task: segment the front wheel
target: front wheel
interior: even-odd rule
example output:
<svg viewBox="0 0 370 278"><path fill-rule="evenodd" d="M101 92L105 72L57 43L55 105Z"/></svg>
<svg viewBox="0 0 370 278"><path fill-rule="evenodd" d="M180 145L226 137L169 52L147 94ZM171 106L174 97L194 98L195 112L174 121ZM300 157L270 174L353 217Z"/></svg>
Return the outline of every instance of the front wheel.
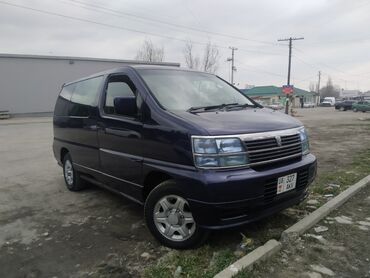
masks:
<svg viewBox="0 0 370 278"><path fill-rule="evenodd" d="M159 242L168 247L178 249L186 249L200 245L207 238L208 232L202 228L198 226L193 216L189 203L177 187L175 181L169 180L162 183L152 190L146 200L144 210L146 222L149 229Z"/></svg>
<svg viewBox="0 0 370 278"><path fill-rule="evenodd" d="M73 164L71 157L69 153L68 153L64 156L63 161L63 171L65 183L67 187L70 191L79 191L85 188L86 188L86 182L80 178L80 176L78 172L74 169Z"/></svg>

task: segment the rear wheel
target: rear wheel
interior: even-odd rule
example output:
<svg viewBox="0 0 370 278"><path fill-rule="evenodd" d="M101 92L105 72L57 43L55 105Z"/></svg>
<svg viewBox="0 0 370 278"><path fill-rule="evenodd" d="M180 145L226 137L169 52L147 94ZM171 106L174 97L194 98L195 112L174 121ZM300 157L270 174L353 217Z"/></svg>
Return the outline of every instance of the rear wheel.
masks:
<svg viewBox="0 0 370 278"><path fill-rule="evenodd" d="M85 188L86 188L86 182L81 179L79 173L74 169L73 164L71 157L69 153L68 153L64 156L63 161L63 171L65 183L67 187L70 191L79 191Z"/></svg>
<svg viewBox="0 0 370 278"><path fill-rule="evenodd" d="M151 191L146 201L144 210L145 212L145 218L149 229L159 242L168 247L178 249L185 249L198 246L207 238L208 232L197 225L188 202L181 192L178 189L175 181L170 180L162 183Z"/></svg>
<svg viewBox="0 0 370 278"><path fill-rule="evenodd" d="M353 112L358 112L358 109L357 108L353 108Z"/></svg>

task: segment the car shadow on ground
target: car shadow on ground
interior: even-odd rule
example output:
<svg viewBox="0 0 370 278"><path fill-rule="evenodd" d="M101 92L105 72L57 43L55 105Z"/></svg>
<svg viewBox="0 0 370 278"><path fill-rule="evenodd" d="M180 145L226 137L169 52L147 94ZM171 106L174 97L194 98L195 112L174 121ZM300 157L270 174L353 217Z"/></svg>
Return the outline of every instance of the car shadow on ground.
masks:
<svg viewBox="0 0 370 278"><path fill-rule="evenodd" d="M233 249L237 248L247 238L253 238L252 246L257 246L263 244L268 240L272 238L279 239L282 231L296 222L297 218L295 214L284 211L255 222L254 222L235 228L211 231L209 237L204 244L214 247L224 246ZM135 203L109 191L98 187L92 186L86 191L98 198L106 200L102 203L109 203L110 208L110 212L104 216L113 218L123 212L125 216L125 221L112 221L109 225L110 233L112 237L122 240L128 240L139 241L146 240L155 245L159 245L151 235L146 226L143 213L143 207ZM104 206L104 204L99 204L99 206Z"/></svg>

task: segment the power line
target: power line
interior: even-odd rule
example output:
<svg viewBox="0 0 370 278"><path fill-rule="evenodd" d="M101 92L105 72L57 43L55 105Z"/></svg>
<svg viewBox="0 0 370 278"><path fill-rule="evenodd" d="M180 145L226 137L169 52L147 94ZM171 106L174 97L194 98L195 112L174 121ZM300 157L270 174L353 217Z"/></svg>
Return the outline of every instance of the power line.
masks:
<svg viewBox="0 0 370 278"><path fill-rule="evenodd" d="M197 32L201 32L206 33L209 41L210 41L209 34L216 34L216 33L199 29L186 26L180 25L175 24L157 20L141 16L137 16L133 14L114 10L112 9L108 9L104 7L97 5L88 4L80 1L74 0L58 0L65 3L68 1L77 3L82 4L86 6L98 7L102 9L110 11L111 12L107 12L100 10L95 9L97 8L90 8L77 5L78 7L97 12L117 16L115 17L126 18L125 16L121 16L118 14L123 14L134 18L132 19L140 22L144 21L140 19L155 21L154 22L162 24L166 24L173 28L184 28L189 29L192 31L197 30ZM270 44L274 46L284 46L284 44L278 44L270 42L259 41L250 39L217 33L219 37L220 36L227 36L225 37L240 39L263 43ZM273 55L280 56L284 56L281 53L269 52L258 50L244 49L240 49L241 51L259 54ZM189 12L193 18L194 18L198 25L200 25L199 22L187 7L185 7ZM221 48L227 48L225 45ZM73 4L72 2L68 4Z"/></svg>
<svg viewBox="0 0 370 278"><path fill-rule="evenodd" d="M352 76L357 79L359 79L359 76L366 75L370 75L369 73L359 74L355 74L344 71L341 69L334 67L322 62L316 62L317 66L313 65L313 64L308 62L304 60L300 57L300 59L297 55L293 55L304 63L311 66L313 68L320 69L318 68L324 67L328 69L332 70L344 75L348 76L348 75ZM301 50L296 47L294 47L294 49L304 54L304 51ZM364 78L360 78L361 81ZM314 60L312 59L311 59L309 60ZM310 58L309 56L308 58Z"/></svg>
<svg viewBox="0 0 370 278"><path fill-rule="evenodd" d="M240 62L238 62L238 64L242 64L242 66L237 66L243 69L247 70L249 69L243 68L243 66L251 68L256 72L260 72L266 74L279 77L285 77L284 75L280 74L267 71L254 66L248 65L244 63Z"/></svg>
<svg viewBox="0 0 370 278"><path fill-rule="evenodd" d="M11 3L3 1L0 1L0 4L6 5L27 10L40 13L54 16L68 19L102 26L115 29L123 30L131 32L139 33L163 38L173 40L184 42L188 42L188 40L169 36L159 34L151 32L143 31L135 29L109 24L96 21L73 16L66 15L54 12L38 9L26 6ZM264 52L255 50L241 49L241 51L248 52L256 54L265 55L280 55L275 53ZM201 45L206 45L209 43L205 42L192 41L193 43ZM226 49L228 49L228 46L219 45L215 45L215 47Z"/></svg>
<svg viewBox="0 0 370 278"><path fill-rule="evenodd" d="M267 41L257 40L251 39L244 37L217 32L202 29L184 25L169 22L152 18L147 17L135 14L122 11L118 11L113 9L107 8L103 6L94 4L87 3L83 1L73 0L66 0L68 1L81 4L87 6L93 7L106 11L112 12L118 14L124 15L129 17L138 18L148 21L154 22L170 26L178 28L185 29L197 32L205 33L224 37L247 41L254 42L276 46L280 45L278 44Z"/></svg>
<svg viewBox="0 0 370 278"><path fill-rule="evenodd" d="M319 68L314 65L304 60L295 54L292 54L293 58L294 57L301 62L306 65L314 69L314 70L318 70L316 69Z"/></svg>

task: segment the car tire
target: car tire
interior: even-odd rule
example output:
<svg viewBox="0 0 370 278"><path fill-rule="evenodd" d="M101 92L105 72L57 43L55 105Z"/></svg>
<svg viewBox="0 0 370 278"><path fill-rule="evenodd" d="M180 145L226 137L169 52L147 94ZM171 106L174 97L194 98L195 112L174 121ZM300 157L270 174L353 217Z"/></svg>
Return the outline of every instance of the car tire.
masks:
<svg viewBox="0 0 370 278"><path fill-rule="evenodd" d="M66 186L70 191L79 191L86 188L87 187L86 182L87 181L82 180L79 173L74 169L72 159L69 153L68 153L64 156L63 161L63 174Z"/></svg>
<svg viewBox="0 0 370 278"><path fill-rule="evenodd" d="M345 111L345 108L344 107L340 107L340 111Z"/></svg>
<svg viewBox="0 0 370 278"><path fill-rule="evenodd" d="M353 112L358 112L357 108L353 108Z"/></svg>
<svg viewBox="0 0 370 278"><path fill-rule="evenodd" d="M144 208L144 213L146 222L149 229L156 239L162 244L168 247L176 249L185 249L194 248L202 244L206 239L209 233L208 231L198 226L193 217L189 204L184 195L178 188L174 180L168 180L161 183L150 192L146 200Z"/></svg>

